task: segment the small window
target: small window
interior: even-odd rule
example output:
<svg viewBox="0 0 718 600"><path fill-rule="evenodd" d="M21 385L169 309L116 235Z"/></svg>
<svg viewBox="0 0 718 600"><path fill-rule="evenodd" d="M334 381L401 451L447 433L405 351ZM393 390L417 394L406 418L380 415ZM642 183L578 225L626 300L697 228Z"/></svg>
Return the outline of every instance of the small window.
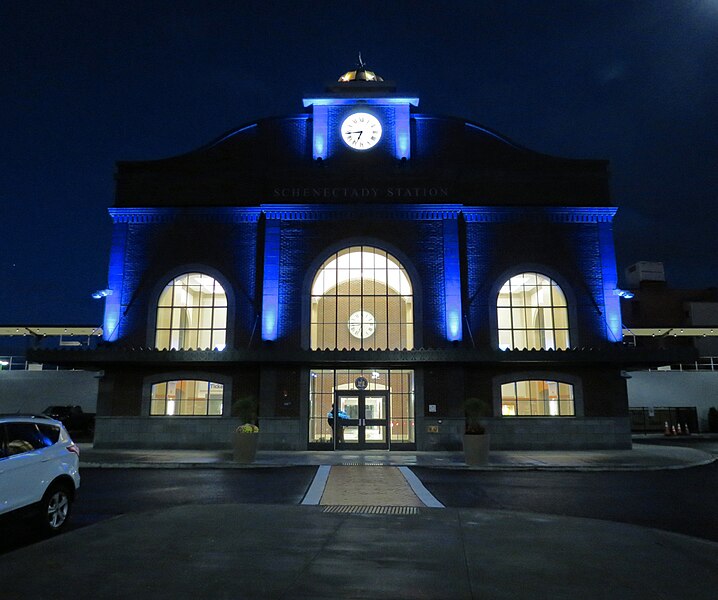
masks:
<svg viewBox="0 0 718 600"><path fill-rule="evenodd" d="M47 446L53 445L58 442L60 434L60 428L56 426L43 424L38 424L38 428L45 441Z"/></svg>

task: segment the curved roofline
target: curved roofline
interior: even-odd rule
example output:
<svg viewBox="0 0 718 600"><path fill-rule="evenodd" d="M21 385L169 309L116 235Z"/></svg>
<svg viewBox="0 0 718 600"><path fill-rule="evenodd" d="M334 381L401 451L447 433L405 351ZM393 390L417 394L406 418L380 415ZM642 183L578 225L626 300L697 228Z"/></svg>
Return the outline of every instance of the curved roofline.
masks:
<svg viewBox="0 0 718 600"><path fill-rule="evenodd" d="M468 120L463 118L449 115L436 115L425 113L418 113L411 116L415 118L442 119L458 121L471 128L479 130L501 142L505 143L518 150L548 158L558 160L573 161L604 162L609 162L605 159L575 158L556 155L541 152L527 147L513 140L505 135L483 125L477 122Z"/></svg>
<svg viewBox="0 0 718 600"><path fill-rule="evenodd" d="M309 118L310 115L301 113L291 115L263 117L252 121L246 122L238 127L231 128L209 142L188 151L177 154L155 159L124 160L116 161L120 164L143 163L157 163L190 156L211 149L234 136L254 128L259 124L263 122L275 120L292 119Z"/></svg>
<svg viewBox="0 0 718 600"><path fill-rule="evenodd" d="M246 122L238 127L231 128L209 142L186 152L155 159L121 160L117 164L146 163L157 163L184 158L209 150L238 135L253 129L261 123L272 121L312 118L310 113L296 113L288 115L263 117L252 121ZM579 158L564 157L541 152L527 147L514 141L510 138L477 122L460 117L448 115L423 113L413 113L411 118L420 119L430 119L450 121L461 123L466 127L477 130L517 150L549 159L576 162L609 162L605 159Z"/></svg>

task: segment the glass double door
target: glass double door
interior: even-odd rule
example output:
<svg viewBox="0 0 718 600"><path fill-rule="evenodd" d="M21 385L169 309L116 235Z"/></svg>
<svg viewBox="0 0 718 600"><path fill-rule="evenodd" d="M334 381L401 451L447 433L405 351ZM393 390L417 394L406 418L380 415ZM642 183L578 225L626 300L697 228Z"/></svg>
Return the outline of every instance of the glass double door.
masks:
<svg viewBox="0 0 718 600"><path fill-rule="evenodd" d="M388 395L388 391L355 391L335 391L335 401L334 405L339 411L332 423L333 435L335 441L334 448L339 449L388 449Z"/></svg>

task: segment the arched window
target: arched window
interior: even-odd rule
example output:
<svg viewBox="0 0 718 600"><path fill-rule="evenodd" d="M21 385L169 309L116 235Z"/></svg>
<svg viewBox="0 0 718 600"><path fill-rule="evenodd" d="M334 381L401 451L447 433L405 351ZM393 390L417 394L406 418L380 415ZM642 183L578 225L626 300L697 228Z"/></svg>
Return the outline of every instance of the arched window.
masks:
<svg viewBox="0 0 718 600"><path fill-rule="evenodd" d="M502 286L497 299L499 349L569 349L569 330L567 302L564 293L555 281L544 275L532 271L513 276Z"/></svg>
<svg viewBox="0 0 718 600"><path fill-rule="evenodd" d="M224 388L223 384L202 380L174 380L153 384L151 390L150 416L221 416L222 412Z"/></svg>
<svg viewBox="0 0 718 600"><path fill-rule="evenodd" d="M227 296L221 285L211 276L200 273L186 273L175 278L165 287L159 298L156 325L156 348L185 350L192 349L209 349L224 350L226 343L227 313Z"/></svg>
<svg viewBox="0 0 718 600"><path fill-rule="evenodd" d="M561 382L544 380L525 380L501 384L502 415L506 417L513 416L527 417L532 416L575 416L575 410L573 385Z"/></svg>
<svg viewBox="0 0 718 600"><path fill-rule="evenodd" d="M405 270L395 257L380 249L366 246L357 246L344 249L334 254L324 262L314 278L311 290L311 326L310 341L312 349L412 349L414 344L413 303L412 285Z"/></svg>

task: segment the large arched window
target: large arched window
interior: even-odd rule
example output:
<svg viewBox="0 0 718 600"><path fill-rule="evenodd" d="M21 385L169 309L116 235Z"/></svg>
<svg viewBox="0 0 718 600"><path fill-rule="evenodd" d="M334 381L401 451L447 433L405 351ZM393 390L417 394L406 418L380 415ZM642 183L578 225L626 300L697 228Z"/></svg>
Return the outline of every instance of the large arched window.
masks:
<svg viewBox="0 0 718 600"><path fill-rule="evenodd" d="M406 271L395 257L380 249L367 246L357 246L344 249L334 254L324 262L314 278L311 290L311 326L310 341L312 349L412 349L414 344L413 301L412 286Z"/></svg>
<svg viewBox="0 0 718 600"><path fill-rule="evenodd" d="M211 276L201 273L187 273L174 278L164 289L159 298L156 323L156 348L185 350L192 349L211 349L224 350L226 343L227 313L227 296L221 285Z"/></svg>
<svg viewBox="0 0 718 600"><path fill-rule="evenodd" d="M568 311L566 297L557 283L548 277L539 273L529 272L513 276L503 286L499 292L497 301L499 349L569 349L569 334Z"/></svg>
<svg viewBox="0 0 718 600"><path fill-rule="evenodd" d="M506 417L511 416L529 417L534 416L574 416L575 412L573 384L546 380L523 380L501 384L501 391L502 415Z"/></svg>
<svg viewBox="0 0 718 600"><path fill-rule="evenodd" d="M224 388L223 384L202 380L173 380L153 384L151 390L150 416L222 416L222 411Z"/></svg>

